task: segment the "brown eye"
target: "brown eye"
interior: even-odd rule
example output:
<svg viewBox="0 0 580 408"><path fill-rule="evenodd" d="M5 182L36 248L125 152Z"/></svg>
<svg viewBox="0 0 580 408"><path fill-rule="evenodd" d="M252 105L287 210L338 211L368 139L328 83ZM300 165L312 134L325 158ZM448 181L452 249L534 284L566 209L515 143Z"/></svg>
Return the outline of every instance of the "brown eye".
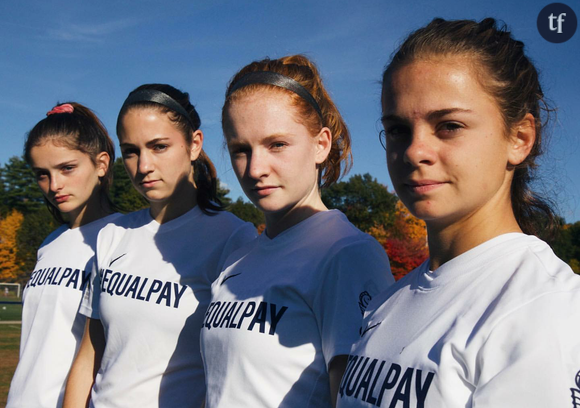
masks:
<svg viewBox="0 0 580 408"><path fill-rule="evenodd" d="M404 125L397 124L395 125L389 126L385 129L386 139L387 141L391 141L395 142L404 139L409 136L410 132L409 127Z"/></svg>
<svg viewBox="0 0 580 408"><path fill-rule="evenodd" d="M249 149L245 147L241 146L237 146L239 147L236 147L229 149L229 152L232 157L238 157L244 155L246 155L249 151Z"/></svg>
<svg viewBox="0 0 580 408"><path fill-rule="evenodd" d="M123 149L121 153L123 158L126 159L132 156L137 154L139 152L135 149L127 148L128 149Z"/></svg>
<svg viewBox="0 0 580 408"><path fill-rule="evenodd" d="M168 149L168 145L164 144L157 144L153 146L153 150L157 152L162 152Z"/></svg>
<svg viewBox="0 0 580 408"><path fill-rule="evenodd" d="M457 122L444 122L439 126L438 130L448 136L449 136L453 135L465 127L461 124Z"/></svg>
<svg viewBox="0 0 580 408"><path fill-rule="evenodd" d="M47 173L39 172L35 174L35 177L37 181L41 181L46 179L48 178L48 174Z"/></svg>

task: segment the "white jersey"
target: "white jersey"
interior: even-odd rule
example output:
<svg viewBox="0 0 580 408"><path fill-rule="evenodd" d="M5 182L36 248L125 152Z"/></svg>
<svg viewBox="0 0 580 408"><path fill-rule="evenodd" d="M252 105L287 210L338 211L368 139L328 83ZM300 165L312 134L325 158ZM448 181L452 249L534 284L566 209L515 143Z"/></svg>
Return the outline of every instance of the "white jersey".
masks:
<svg viewBox="0 0 580 408"><path fill-rule="evenodd" d="M384 293L374 299L368 309L363 322L361 339L354 345L340 386L338 408L358 407L493 408L503 407L550 408L580 408L580 317L580 277L555 255L547 244L535 237L517 233L511 233L496 237L447 262L433 272L428 271L428 260Z"/></svg>
<svg viewBox="0 0 580 408"><path fill-rule="evenodd" d="M23 292L22 326L19 363L11 383L7 407L12 408L52 408L61 407L66 379L83 334L86 318L78 313L83 291L89 280L96 244L97 234L102 227L118 218L121 214L113 214L77 228L71 229L63 225L48 236L39 249L37 255L37 263Z"/></svg>
<svg viewBox="0 0 580 408"><path fill-rule="evenodd" d="M103 229L99 235L97 245L97 266L91 277L91 284L82 303L81 312L92 319L100 319L104 328L106 343L103 357L91 394L91 407L200 407L205 394L203 366L199 348L199 332L210 297L210 285L216 278L227 255L257 235L253 224L243 222L230 213L222 212L209 216L196 207L185 214L161 225L151 217L147 209L123 216L116 224Z"/></svg>
<svg viewBox="0 0 580 408"><path fill-rule="evenodd" d="M206 313L201 336L207 387L206 408L227 407L330 407L328 366L334 356L349 354L352 343L357 339L363 311L371 298L394 282L385 251L373 238L357 229L338 210L317 213L272 239L263 234L255 241L234 254L226 263L226 268L212 286L212 301Z"/></svg>

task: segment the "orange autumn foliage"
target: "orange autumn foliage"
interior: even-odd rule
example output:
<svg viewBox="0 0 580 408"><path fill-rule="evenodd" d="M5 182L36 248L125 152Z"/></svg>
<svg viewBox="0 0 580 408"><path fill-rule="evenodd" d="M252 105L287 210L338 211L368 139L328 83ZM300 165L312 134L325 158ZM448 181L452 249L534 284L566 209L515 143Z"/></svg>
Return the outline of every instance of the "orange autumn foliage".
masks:
<svg viewBox="0 0 580 408"><path fill-rule="evenodd" d="M384 247L389 257L392 273L396 280L400 279L409 272L418 266L428 257L427 236L426 227L424 222L410 214L404 205L399 201L396 205L394 226L387 228L381 225L372 227L368 232Z"/></svg>
<svg viewBox="0 0 580 408"><path fill-rule="evenodd" d="M15 281L21 270L21 266L17 259L17 235L24 218L21 212L14 209L3 219L0 220L0 281L9 282Z"/></svg>

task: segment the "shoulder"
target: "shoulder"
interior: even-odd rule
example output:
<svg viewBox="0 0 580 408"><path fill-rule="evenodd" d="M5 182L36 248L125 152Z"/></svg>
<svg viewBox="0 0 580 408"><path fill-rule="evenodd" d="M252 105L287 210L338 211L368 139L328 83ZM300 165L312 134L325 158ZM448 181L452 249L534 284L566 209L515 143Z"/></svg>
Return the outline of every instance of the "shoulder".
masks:
<svg viewBox="0 0 580 408"><path fill-rule="evenodd" d="M318 213L311 217L303 227L308 231L298 231L304 239L311 243L315 243L318 247L325 247L338 251L343 248L361 245L363 246L368 245L381 247L377 241L369 235L363 232L351 223L343 213L337 210L331 210Z"/></svg>
<svg viewBox="0 0 580 408"><path fill-rule="evenodd" d="M575 342L580 335L580 327L577 323L580 319L580 276L576 275L567 264L558 258L547 244L536 237L519 234L490 252L487 263L478 267L481 278L474 289L482 303L486 302L483 317L480 322L483 332L488 332L490 337L507 337L509 341L519 343L536 338L547 338L564 334L570 330L574 331Z"/></svg>
<svg viewBox="0 0 580 408"><path fill-rule="evenodd" d="M321 234L325 237L319 237L319 242L324 242L328 248L328 254L338 259L361 259L373 254L379 256L388 262L386 251L378 242L378 241L368 234L361 231L348 220L345 215L338 211L333 211L327 219L327 223L324 227L319 229Z"/></svg>
<svg viewBox="0 0 580 408"><path fill-rule="evenodd" d="M251 225L255 229L251 223L242 220L235 215L227 211L220 211L210 215L203 213L203 217L208 223L212 223L219 226L220 228L232 230L233 231Z"/></svg>
<svg viewBox="0 0 580 408"><path fill-rule="evenodd" d="M102 227L98 233L97 244L97 248L101 250L106 246L110 246L115 239L125 234L128 229L138 229L148 224L151 220L148 214L149 209L145 209L118 216L111 220Z"/></svg>
<svg viewBox="0 0 580 408"><path fill-rule="evenodd" d="M322 263L327 279L348 282L359 282L366 285L371 281L376 282L376 288L371 291L373 296L394 283L394 279L391 272L388 257L384 248L371 236L361 231L349 222L342 213L337 213L341 215L333 221L335 225L331 227L330 231L326 231L326 237L324 241L326 248L321 248Z"/></svg>
<svg viewBox="0 0 580 408"><path fill-rule="evenodd" d="M64 224L63 224L53 231L45 238L40 247L41 248L50 244L53 242L58 240L58 238L62 236L65 232L69 230L69 229L68 225Z"/></svg>
<svg viewBox="0 0 580 408"><path fill-rule="evenodd" d="M252 223L243 221L233 214L225 211L221 211L210 215L200 212L197 218L191 220L196 224L191 226L197 231L204 233L205 240L213 242L215 244L222 241L226 242L230 241L241 242L252 240L258 235L255 227ZM234 246L238 247L240 243L235 243ZM183 226L187 229L189 227Z"/></svg>
<svg viewBox="0 0 580 408"><path fill-rule="evenodd" d="M105 231L114 231L118 229L137 228L150 222L149 209L144 209L126 214L117 214L115 218L111 219L105 224L101 230L101 234Z"/></svg>
<svg viewBox="0 0 580 408"><path fill-rule="evenodd" d="M502 250L507 254L497 261L498 276L505 274L506 279L506 288L513 288L528 294L522 298L521 294L517 297L523 300L527 299L531 300L543 295L556 292L580 289L580 276L576 275L569 266L559 258L555 254L548 244L534 236L522 236L518 241Z"/></svg>

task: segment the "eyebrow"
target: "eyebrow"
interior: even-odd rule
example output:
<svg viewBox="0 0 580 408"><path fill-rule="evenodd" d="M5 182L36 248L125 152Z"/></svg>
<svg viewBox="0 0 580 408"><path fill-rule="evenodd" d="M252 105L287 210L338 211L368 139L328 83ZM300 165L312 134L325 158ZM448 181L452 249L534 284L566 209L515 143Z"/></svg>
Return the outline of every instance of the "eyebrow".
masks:
<svg viewBox="0 0 580 408"><path fill-rule="evenodd" d="M156 144L160 142L164 142L169 140L170 139L166 137L162 137L160 138L156 138L146 142L145 144L146 146L150 146ZM130 143L120 143L120 145L119 145L121 148L126 147L136 147L137 145Z"/></svg>
<svg viewBox="0 0 580 408"><path fill-rule="evenodd" d="M294 135L283 133L277 133L268 136L263 139L262 142L264 144L269 143L276 139L278 139L282 137L291 137Z"/></svg>
<svg viewBox="0 0 580 408"><path fill-rule="evenodd" d="M440 118L453 113L471 113L472 111L473 110L458 108L449 108L447 109L443 109L430 112L429 112L427 116L429 120L436 119Z"/></svg>
<svg viewBox="0 0 580 408"><path fill-rule="evenodd" d="M458 108L448 108L446 109L437 110L428 112L427 119L430 120L438 119L447 115L454 113L471 113L473 110ZM382 122L392 121L397 122L406 122L407 120L400 117L394 114L390 114L388 115L384 115L380 118Z"/></svg>
<svg viewBox="0 0 580 408"><path fill-rule="evenodd" d="M265 137L259 142L262 144L267 144L272 142L273 141L282 137L291 137L294 135L283 133L277 133ZM243 141L232 140L227 142L228 149L229 148L235 148L248 145L249 144Z"/></svg>
<svg viewBox="0 0 580 408"><path fill-rule="evenodd" d="M75 165L79 162L78 161L77 159L72 159L74 160L65 161L57 164L53 167L58 168L65 167L71 165ZM44 168L36 167L32 167L32 169L34 172L41 171L45 171L48 169Z"/></svg>

